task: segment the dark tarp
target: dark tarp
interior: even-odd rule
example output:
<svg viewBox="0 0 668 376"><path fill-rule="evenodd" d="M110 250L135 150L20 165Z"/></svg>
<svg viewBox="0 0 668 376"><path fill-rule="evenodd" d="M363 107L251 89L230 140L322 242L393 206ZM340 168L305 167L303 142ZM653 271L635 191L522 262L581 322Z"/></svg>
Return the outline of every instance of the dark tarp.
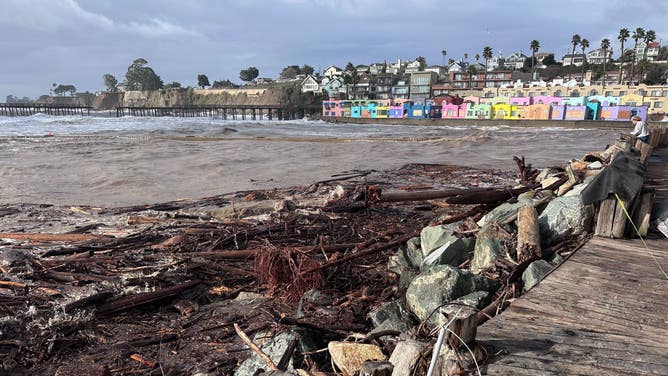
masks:
<svg viewBox="0 0 668 376"><path fill-rule="evenodd" d="M607 199L610 194L617 193L622 201L631 201L639 192L643 185L646 167L641 163L630 153L624 152L620 152L608 166L591 181L587 187L583 190L581 195L583 204L586 205Z"/></svg>

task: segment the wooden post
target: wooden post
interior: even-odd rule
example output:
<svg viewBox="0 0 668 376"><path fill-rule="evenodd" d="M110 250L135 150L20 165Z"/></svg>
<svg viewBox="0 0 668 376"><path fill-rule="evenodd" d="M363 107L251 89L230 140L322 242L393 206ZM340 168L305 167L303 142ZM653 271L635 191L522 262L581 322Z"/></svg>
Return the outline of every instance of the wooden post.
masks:
<svg viewBox="0 0 668 376"><path fill-rule="evenodd" d="M616 200L613 195L613 198L609 198L601 202L599 208L595 232L595 235L609 238L612 237L612 225L614 217L616 204Z"/></svg>
<svg viewBox="0 0 668 376"><path fill-rule="evenodd" d="M540 232L538 222L538 216L536 210L533 206L525 206L519 209L517 217L518 228L517 249L517 259L518 263L522 263L525 261L532 259L540 259L541 257Z"/></svg>
<svg viewBox="0 0 668 376"><path fill-rule="evenodd" d="M650 222L650 218L654 202L655 196L655 191L647 191L649 192L644 192L640 195L633 218L634 219L634 223L638 229L639 235L646 236L649 228ZM638 235L634 229L632 235L634 237Z"/></svg>

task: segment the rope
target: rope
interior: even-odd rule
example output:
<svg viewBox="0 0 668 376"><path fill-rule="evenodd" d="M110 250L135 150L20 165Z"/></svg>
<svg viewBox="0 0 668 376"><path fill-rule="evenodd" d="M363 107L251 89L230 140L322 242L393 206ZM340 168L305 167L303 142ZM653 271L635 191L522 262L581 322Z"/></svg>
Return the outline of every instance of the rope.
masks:
<svg viewBox="0 0 668 376"><path fill-rule="evenodd" d="M648 253L654 261L659 269L668 281L668 275L650 249L642 235L640 233L637 227L631 218L623 202L620 198L616 192L615 196L622 209L629 221L632 225L637 234L640 238L642 242Z"/></svg>

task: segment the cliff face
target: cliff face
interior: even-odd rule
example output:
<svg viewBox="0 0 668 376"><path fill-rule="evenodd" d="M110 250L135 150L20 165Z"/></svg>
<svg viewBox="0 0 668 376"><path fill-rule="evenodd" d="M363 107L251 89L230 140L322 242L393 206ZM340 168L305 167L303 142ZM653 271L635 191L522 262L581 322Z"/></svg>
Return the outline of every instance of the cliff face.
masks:
<svg viewBox="0 0 668 376"><path fill-rule="evenodd" d="M234 89L210 90L188 89L173 89L171 90L141 91L132 91L124 92L118 103L122 106L172 107L189 106L226 105L276 105L280 104L281 91L275 90L256 90Z"/></svg>

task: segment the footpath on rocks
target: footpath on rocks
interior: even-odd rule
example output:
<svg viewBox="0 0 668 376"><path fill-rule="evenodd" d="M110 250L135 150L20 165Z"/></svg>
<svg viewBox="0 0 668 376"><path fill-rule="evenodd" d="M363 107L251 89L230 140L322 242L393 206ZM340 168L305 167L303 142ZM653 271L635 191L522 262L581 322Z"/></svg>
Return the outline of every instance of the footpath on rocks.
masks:
<svg viewBox="0 0 668 376"><path fill-rule="evenodd" d="M631 236L630 225L621 214L626 207L641 233L658 236L668 218L650 216L653 193L643 187L645 164L652 150L623 136L615 144L559 166L537 170L518 156L516 173L440 165L411 164L394 171L351 171L306 187L234 193L200 199L122 208L104 208L26 204L0 206L0 331L0 373L16 375L232 375L419 375L473 374L499 356L499 349L475 338L478 328L504 311L596 234L605 237ZM666 142L665 128L655 137L655 147Z"/></svg>

